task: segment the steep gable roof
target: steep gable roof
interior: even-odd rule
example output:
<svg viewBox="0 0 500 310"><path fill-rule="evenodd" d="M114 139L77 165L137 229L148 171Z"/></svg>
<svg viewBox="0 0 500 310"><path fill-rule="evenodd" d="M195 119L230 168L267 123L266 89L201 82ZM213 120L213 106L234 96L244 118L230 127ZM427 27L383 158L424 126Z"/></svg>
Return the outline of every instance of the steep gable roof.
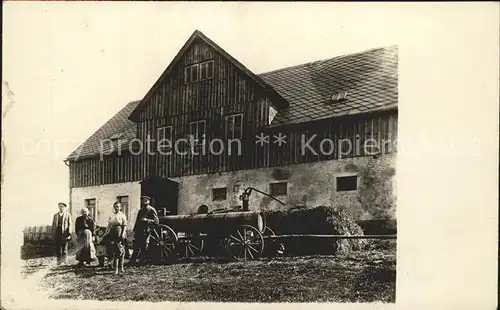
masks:
<svg viewBox="0 0 500 310"><path fill-rule="evenodd" d="M280 108L285 108L289 106L285 99L260 77L256 75L214 42L206 36L200 30L195 30L194 32L186 42L159 78L141 101L141 102L130 116L130 120L137 120L138 115L143 109L146 102L172 70L187 50L195 40L200 39L219 53L239 69L246 74L268 93L273 102Z"/></svg>
<svg viewBox="0 0 500 310"><path fill-rule="evenodd" d="M397 46L391 46L314 62L285 68L261 74L260 78L273 87L284 98L289 102L289 107L280 110L272 122L271 127L309 122L310 121L371 112L389 109L397 109L398 101L398 50ZM123 139L133 139L136 135L136 124L128 117L139 105L141 101L135 101L128 104L67 158L76 160L78 153L80 158L99 155L100 140L107 139L117 133L123 132ZM347 90L347 98L343 101L331 102L332 94Z"/></svg>

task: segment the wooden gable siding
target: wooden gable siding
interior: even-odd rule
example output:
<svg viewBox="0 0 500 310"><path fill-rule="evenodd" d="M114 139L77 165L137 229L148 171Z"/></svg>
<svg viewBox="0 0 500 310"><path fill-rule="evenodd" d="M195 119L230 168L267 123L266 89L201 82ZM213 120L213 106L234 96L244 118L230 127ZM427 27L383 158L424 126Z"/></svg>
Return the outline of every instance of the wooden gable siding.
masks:
<svg viewBox="0 0 500 310"><path fill-rule="evenodd" d="M225 58L201 40L196 40L189 48L173 69L171 73L157 88L144 105L139 117L139 122L147 121L166 117L186 114L191 112L217 108L249 102L258 96L256 84L252 80ZM185 67L194 64L214 60L214 75L211 79L190 83L185 83L184 72ZM240 87L240 83L244 83L245 87Z"/></svg>
<svg viewBox="0 0 500 310"><path fill-rule="evenodd" d="M253 100L251 102L206 110L194 111L190 113L158 119L140 123L138 129L138 139L144 142L149 134L150 139L157 141L157 128L164 126L172 126L172 144L179 139L188 139L190 132L190 122L200 120L206 120L206 138L207 144L206 155L195 155L187 148L187 144L183 142L179 144L181 152L189 152L185 155L174 152L169 155L158 153L155 142L151 143L153 151L150 155L146 152L140 156L140 160L150 175L161 177L188 175L218 171L245 169L245 164L253 166L256 162L250 157L247 162L242 163L233 156L229 156L226 151L220 155L210 154L208 144L215 139L224 140L225 132L225 116L237 114L243 114L243 141L251 141L256 132L267 125L268 109L268 104L266 100ZM228 147L226 142L224 148ZM201 149L196 151L201 153Z"/></svg>
<svg viewBox="0 0 500 310"><path fill-rule="evenodd" d="M244 139L242 143L242 156L233 155L229 156L226 152L221 155L193 155L189 153L184 156L178 154L145 156L141 155L135 156L126 152L120 156L116 155L105 156L102 161L97 157L93 159L84 159L70 164L71 187L91 186L115 183L137 181L144 179L148 173L162 177L174 177L230 171L244 169L253 169L311 162L334 159L338 159L339 139L344 138L354 142L359 135L359 143L353 143L352 153L342 156L347 157L366 156L362 147L365 140L371 138L376 139L379 145L384 141L397 141L397 111L379 113L336 120L317 121L307 124L284 127L267 133L271 135L268 143L261 147L255 144L255 133L253 129L259 127L246 126L246 121L267 119L266 101L255 101L256 109L253 109L251 104L245 105L236 105L224 111L224 113L244 112ZM310 150L301 155L301 144L302 134L306 135L306 142L313 134L317 134L316 139L308 145L319 151L319 142L326 137L334 142L334 153L325 156L319 152L315 156ZM165 125L166 120L159 119L157 123L143 122L138 136L143 136L148 130L156 137L156 126ZM175 131L184 131L189 130L186 114L172 118L175 137ZM207 118L207 134L214 135L208 128L215 123L218 116L213 110L199 112L199 116ZM274 138L279 132L287 136L285 145L279 146L273 142ZM393 146L388 144L385 153L391 153L396 151Z"/></svg>

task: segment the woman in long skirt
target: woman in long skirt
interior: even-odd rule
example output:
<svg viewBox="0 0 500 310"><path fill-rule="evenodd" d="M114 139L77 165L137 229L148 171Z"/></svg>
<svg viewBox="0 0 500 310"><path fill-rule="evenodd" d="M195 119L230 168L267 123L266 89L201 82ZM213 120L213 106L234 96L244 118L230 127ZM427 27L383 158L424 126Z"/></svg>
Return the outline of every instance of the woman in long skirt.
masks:
<svg viewBox="0 0 500 310"><path fill-rule="evenodd" d="M85 264L88 265L96 259L96 252L95 247L93 241L93 236L95 227L93 219L89 215L89 211L86 207L82 209L82 215L75 220L75 229L77 237L76 244L76 258L78 262L79 260L78 266L81 266Z"/></svg>

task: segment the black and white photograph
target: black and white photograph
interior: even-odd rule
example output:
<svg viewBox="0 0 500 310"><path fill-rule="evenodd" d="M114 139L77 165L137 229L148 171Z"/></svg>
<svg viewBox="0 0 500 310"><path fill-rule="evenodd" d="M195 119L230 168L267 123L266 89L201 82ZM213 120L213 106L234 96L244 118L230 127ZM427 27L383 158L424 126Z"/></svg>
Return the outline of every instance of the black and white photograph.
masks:
<svg viewBox="0 0 500 310"><path fill-rule="evenodd" d="M437 142L401 133L407 119L422 117L412 111L400 118L400 108L411 104L401 98L402 55L409 39L397 25L411 15L407 8L398 16L393 8L366 4L222 3L41 3L9 3L4 40L14 47L5 47L2 87L2 232L10 224L16 227L15 241L20 273L15 283L32 297L47 301L118 302L130 308L136 303L251 303L255 304L298 303L370 304L394 307L400 294L400 280L415 274L400 269L400 258L413 248L401 245L399 230L416 239L437 220L410 219L401 220L400 185L401 174L423 169L424 158L400 160L400 146L431 152ZM441 144L441 151L456 152L460 144ZM439 169L429 168L427 178L440 178ZM412 190L407 176L402 191ZM402 197L401 202L409 201L414 194ZM33 21L20 26L18 19ZM430 233L422 238L432 243ZM2 237L2 252L7 246ZM2 277L11 276L2 269Z"/></svg>

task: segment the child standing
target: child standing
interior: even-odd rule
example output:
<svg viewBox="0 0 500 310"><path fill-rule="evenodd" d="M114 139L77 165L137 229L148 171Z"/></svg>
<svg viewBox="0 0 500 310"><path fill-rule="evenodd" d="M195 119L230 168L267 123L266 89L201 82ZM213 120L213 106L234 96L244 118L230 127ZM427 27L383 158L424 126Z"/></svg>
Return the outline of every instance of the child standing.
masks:
<svg viewBox="0 0 500 310"><path fill-rule="evenodd" d="M96 241L95 239L96 247L96 255L98 259L99 264L98 267L104 267L105 265L104 266L105 259L107 255L107 246L105 240L106 228L104 227L98 227L96 231Z"/></svg>

